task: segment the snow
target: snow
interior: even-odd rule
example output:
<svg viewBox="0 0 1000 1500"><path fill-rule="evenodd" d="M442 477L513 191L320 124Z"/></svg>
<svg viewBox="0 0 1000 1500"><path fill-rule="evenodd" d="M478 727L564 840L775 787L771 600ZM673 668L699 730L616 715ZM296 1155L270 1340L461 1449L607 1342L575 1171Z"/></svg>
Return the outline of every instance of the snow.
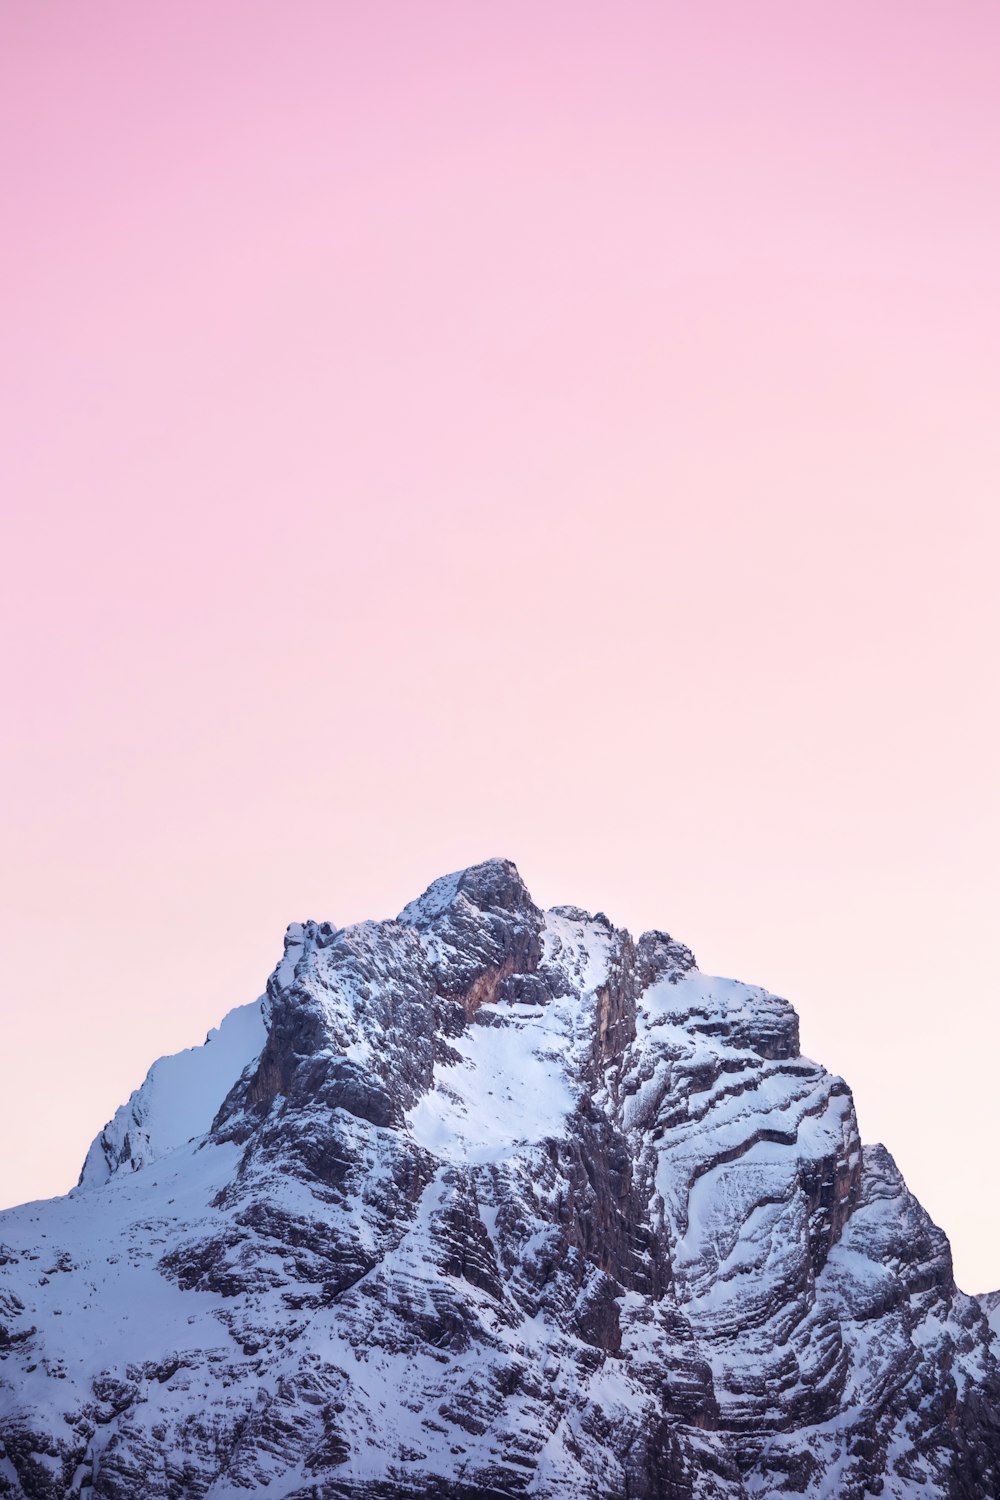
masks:
<svg viewBox="0 0 1000 1500"><path fill-rule="evenodd" d="M1000 1342L1000 1291L983 1295L977 1299L986 1317L995 1338Z"/></svg>
<svg viewBox="0 0 1000 1500"><path fill-rule="evenodd" d="M455 903L464 871L458 871L439 878L432 883L422 896L411 902L400 912L398 920L405 925L423 926L446 912Z"/></svg>
<svg viewBox="0 0 1000 1500"><path fill-rule="evenodd" d="M565 906L545 914L538 1003L482 1004L464 1029L436 1034L432 1081L397 1129L314 1097L278 1096L264 1129L221 1145L209 1131L220 1104L266 1040L263 1002L233 1010L202 1046L159 1060L92 1147L79 1191L0 1215L0 1294L15 1292L0 1382L0 1416L10 1432L29 1420L46 1441L90 1412L87 1461L98 1474L121 1429L167 1439L207 1479L206 1500L266 1491L277 1500L324 1480L308 1459L330 1429L346 1447L337 1481L488 1486L489 1467L512 1463L533 1470L528 1492L574 1495L617 1491L622 1476L616 1435L655 1430L666 1410L699 1474L696 1495L763 1499L777 1491L766 1464L736 1489L705 1476L724 1473L729 1428L766 1432L767 1455L813 1453L827 1494L854 1491L853 1425L883 1404L887 1374L918 1383L964 1338L966 1379L986 1369L985 1341L973 1350L960 1303L925 1287L909 1297L901 1227L917 1223L890 1158L865 1155L865 1192L822 1267L809 1256L817 1217L815 1184L860 1164L853 1108L843 1083L789 1049L791 1008L762 989L693 972L652 984L637 1000L636 1033L599 1077L602 1004L628 942L602 919ZM327 948L313 923L292 927L269 993L318 1017L312 1076L348 1057L360 1073L390 1072L413 1036L405 983L438 956L437 922L463 901L459 875L443 878L395 924L361 924ZM573 1252L560 1263L567 1179L546 1143L573 1135L578 1105L627 1148L632 1183L646 1200L650 1237L634 1255L644 1277L660 1255L670 1280L657 1298L639 1277L629 1291ZM667 1405L684 1382L704 1381L722 1430L699 1432ZM596 1292L615 1297L622 1348L598 1348L580 1315ZM890 1432L885 1496L915 1494L906 1466L914 1454L903 1415ZM98 1389L106 1372L135 1388L122 1423ZM13 1464L0 1449L0 1486L22 1494ZM226 1477L212 1478L216 1439L228 1452ZM1000 1296L979 1303L1000 1333ZM71 1493L87 1492L94 1476L81 1463ZM804 1397L826 1420L799 1420ZM621 1260L610 1272L627 1284L633 1262ZM357 1271L329 1287L346 1262ZM572 1188L586 1213L587 1186Z"/></svg>
<svg viewBox="0 0 1000 1500"><path fill-rule="evenodd" d="M142 1085L119 1110L92 1145L85 1162L78 1191L102 1185L122 1164L137 1170L207 1132L225 1096L247 1066L257 1060L266 1038L262 999L231 1010L217 1028L210 1030L203 1045L161 1058L151 1066Z"/></svg>
<svg viewBox="0 0 1000 1500"><path fill-rule="evenodd" d="M448 1161L483 1162L511 1155L517 1147L558 1134L575 1101L562 1064L567 1042L565 1013L552 1017L548 1007L544 1025L536 1009L528 1014L490 1015L494 1025L478 1024L453 1043L463 1061L437 1069L434 1088L407 1114L407 1125L416 1143ZM481 1012L494 1013L500 1008L484 1005Z"/></svg>
<svg viewBox="0 0 1000 1500"><path fill-rule="evenodd" d="M46 1326L45 1360L21 1374L16 1399L28 1409L49 1409L57 1417L77 1399L75 1372L122 1371L138 1357L168 1349L180 1355L205 1348L205 1320L217 1298L205 1293L183 1291L160 1273L156 1263L179 1226L205 1216L211 1199L231 1176L238 1150L228 1145L201 1151L189 1144L141 1176L121 1173L105 1184L97 1215L92 1194L76 1193L6 1211L0 1218L4 1241L23 1263L35 1263L34 1320ZM62 1367L71 1379L50 1380L49 1373ZM229 1342L221 1327L214 1342Z"/></svg>
<svg viewBox="0 0 1000 1500"><path fill-rule="evenodd" d="M434 1087L407 1114L407 1127L418 1145L448 1161L481 1163L501 1160L526 1145L561 1135L566 1117L578 1102L569 1078L581 1047L590 1046L589 1020L596 990L606 977L610 934L599 926L548 913L542 937L545 962L560 968L580 990L543 1007L528 1005L483 1005L477 1014L475 1024L451 1043L461 1062L436 1068ZM446 905L444 889L434 897ZM444 888L451 876L436 884Z"/></svg>

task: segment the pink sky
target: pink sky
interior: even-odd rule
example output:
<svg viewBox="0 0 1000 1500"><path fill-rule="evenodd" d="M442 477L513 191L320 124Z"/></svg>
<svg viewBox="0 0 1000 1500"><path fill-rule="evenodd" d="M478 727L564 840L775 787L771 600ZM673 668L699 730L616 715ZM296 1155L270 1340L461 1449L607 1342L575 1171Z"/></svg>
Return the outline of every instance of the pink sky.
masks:
<svg viewBox="0 0 1000 1500"><path fill-rule="evenodd" d="M1000 542L1000 11L993 3L370 4L103 1L5 7L0 18L0 136L6 211L0 258L5 660L4 1069L0 1203L62 1191L74 1181L88 1142L158 1054L200 1041L225 1010L260 993L289 919L389 915L441 872L498 852L515 858L538 900L603 907L618 923L665 926L693 945L704 968L766 983L797 1003L805 1048L852 1082L865 1139L884 1139L954 1243L959 1279L970 1291L1000 1285L997 1110L997 549Z"/></svg>

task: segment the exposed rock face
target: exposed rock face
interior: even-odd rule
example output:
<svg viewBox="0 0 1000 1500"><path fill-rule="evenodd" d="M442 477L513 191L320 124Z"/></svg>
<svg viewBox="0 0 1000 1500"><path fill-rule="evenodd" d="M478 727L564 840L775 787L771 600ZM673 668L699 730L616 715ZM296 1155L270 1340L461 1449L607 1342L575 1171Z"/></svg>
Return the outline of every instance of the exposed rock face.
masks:
<svg viewBox="0 0 1000 1500"><path fill-rule="evenodd" d="M232 1014L204 1048L161 1063L94 1145L72 1195L0 1214L0 1496L148 1500L238 1496L480 1499L530 1494L557 1500L744 1500L781 1495L979 1500L1000 1494L1000 1377L989 1319L998 1309L956 1291L947 1241L911 1196L884 1147L861 1147L848 1086L800 1055L795 1011L761 989L701 975L689 950L660 932L638 939L571 906L540 912L509 862L494 861L437 882L393 922L293 926L263 1002Z"/></svg>

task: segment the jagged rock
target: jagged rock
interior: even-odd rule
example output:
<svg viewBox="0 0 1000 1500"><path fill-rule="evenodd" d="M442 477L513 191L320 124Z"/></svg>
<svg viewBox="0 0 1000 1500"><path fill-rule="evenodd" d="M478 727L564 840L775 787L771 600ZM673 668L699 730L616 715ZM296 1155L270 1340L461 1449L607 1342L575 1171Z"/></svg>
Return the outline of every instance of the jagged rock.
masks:
<svg viewBox="0 0 1000 1500"><path fill-rule="evenodd" d="M848 1086L799 1054L798 1021L790 1004L757 988L700 974L691 951L661 931L638 939L571 905L540 912L509 861L494 861L437 881L393 922L293 924L263 1000L231 1013L203 1047L160 1061L93 1145L73 1194L0 1214L0 1495L16 1500L218 1500L260 1490L280 1500L535 1497L566 1500L756 1500L779 1495L987 1500L1000 1494L1000 1296L968 1298L954 1287L948 1242L911 1196L884 1147L862 1147Z"/></svg>

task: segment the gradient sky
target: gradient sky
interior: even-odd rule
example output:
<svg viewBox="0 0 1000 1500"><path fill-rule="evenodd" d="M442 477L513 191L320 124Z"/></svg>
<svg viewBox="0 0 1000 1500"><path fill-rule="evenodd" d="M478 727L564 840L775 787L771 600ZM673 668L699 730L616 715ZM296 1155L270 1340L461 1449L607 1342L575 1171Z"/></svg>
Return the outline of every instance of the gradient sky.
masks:
<svg viewBox="0 0 1000 1500"><path fill-rule="evenodd" d="M441 872L499 852L515 858L537 899L603 907L619 924L666 927L693 946L704 968L764 983L797 1003L805 1049L850 1080L865 1140L883 1139L953 1243L962 1286L1000 1287L996 796L1000 383L1000 9L991 3L427 3L65 2L0 10L0 133L5 209L0 248L0 494L4 503L3 988L0 1203L66 1190L91 1138L159 1054L197 1042L227 1009L260 993L290 919L390 915Z"/></svg>

